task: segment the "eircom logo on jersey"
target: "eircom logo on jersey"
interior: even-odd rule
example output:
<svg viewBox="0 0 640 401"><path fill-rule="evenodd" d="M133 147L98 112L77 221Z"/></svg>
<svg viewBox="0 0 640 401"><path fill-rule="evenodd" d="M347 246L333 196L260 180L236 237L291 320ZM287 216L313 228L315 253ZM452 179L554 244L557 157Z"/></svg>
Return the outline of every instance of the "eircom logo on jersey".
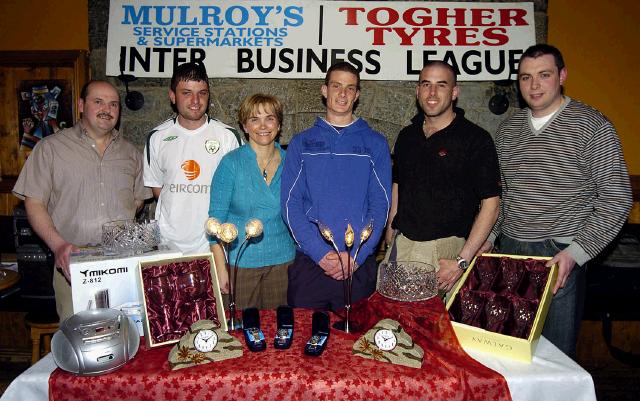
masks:
<svg viewBox="0 0 640 401"><path fill-rule="evenodd" d="M169 191L172 193L181 193L208 194L210 189L210 184L192 184L169 184ZM192 181L197 179L200 175L201 169L198 163L194 160L186 160L181 164L181 168L187 180Z"/></svg>
<svg viewBox="0 0 640 401"><path fill-rule="evenodd" d="M200 167L198 163L194 160L185 160L181 165L181 167L187 179L190 181L197 179L200 174Z"/></svg>

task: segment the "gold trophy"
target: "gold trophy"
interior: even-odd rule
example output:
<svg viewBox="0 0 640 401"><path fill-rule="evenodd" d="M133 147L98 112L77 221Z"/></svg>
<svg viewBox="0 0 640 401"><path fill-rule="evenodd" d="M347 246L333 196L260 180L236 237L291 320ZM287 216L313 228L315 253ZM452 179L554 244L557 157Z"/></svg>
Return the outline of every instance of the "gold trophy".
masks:
<svg viewBox="0 0 640 401"><path fill-rule="evenodd" d="M345 308L345 317L343 321L336 322L333 326L336 329L350 333L358 330L350 324L350 313L352 298L353 275L355 268L351 263L351 252L355 238L355 234L351 225L348 222L344 237L346 250L348 255L346 274L343 262L340 256L340 252L334 240L333 234L330 228L321 222L318 222L318 227L323 238L331 244L339 260L344 279L343 280L343 289ZM370 220L368 224L361 230L359 238L359 243L356 249L353 259L354 263L363 244L368 240L372 233L373 229L373 220Z"/></svg>
<svg viewBox="0 0 640 401"><path fill-rule="evenodd" d="M236 285L239 259L242 253L246 248L250 239L258 237L263 233L263 223L258 219L250 219L245 226L245 238L238 250L233 269L231 269L229 258L229 249L230 243L234 241L238 235L237 227L231 223L227 223L221 224L216 218L208 218L205 224L206 231L209 235L214 236L221 241L225 260L225 265L229 278L229 310L228 331L242 329L242 320L236 317Z"/></svg>

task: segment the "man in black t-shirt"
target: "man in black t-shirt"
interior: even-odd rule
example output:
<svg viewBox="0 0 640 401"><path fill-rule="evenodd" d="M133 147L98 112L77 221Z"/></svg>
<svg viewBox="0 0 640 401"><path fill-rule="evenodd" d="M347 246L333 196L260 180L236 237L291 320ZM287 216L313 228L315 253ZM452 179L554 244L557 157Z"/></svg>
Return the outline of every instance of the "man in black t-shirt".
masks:
<svg viewBox="0 0 640 401"><path fill-rule="evenodd" d="M394 147L392 202L386 236L387 245L392 243L396 260L424 262L436 266L439 290L449 292L486 239L497 218L500 198L500 178L498 161L494 144L488 132L464 118L464 111L452 105L459 95L455 72L451 66L441 61L430 61L421 71L416 90L416 97L421 110L412 120L412 124L401 130Z"/></svg>

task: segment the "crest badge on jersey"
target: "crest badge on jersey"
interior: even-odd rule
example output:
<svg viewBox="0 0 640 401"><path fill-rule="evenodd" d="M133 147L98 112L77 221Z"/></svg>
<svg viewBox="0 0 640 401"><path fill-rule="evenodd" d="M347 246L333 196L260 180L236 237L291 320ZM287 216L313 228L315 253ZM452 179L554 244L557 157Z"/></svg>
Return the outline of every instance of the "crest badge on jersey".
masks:
<svg viewBox="0 0 640 401"><path fill-rule="evenodd" d="M213 154L214 154L219 150L220 146L220 142L216 140L212 139L210 139L205 141L205 148L208 153Z"/></svg>

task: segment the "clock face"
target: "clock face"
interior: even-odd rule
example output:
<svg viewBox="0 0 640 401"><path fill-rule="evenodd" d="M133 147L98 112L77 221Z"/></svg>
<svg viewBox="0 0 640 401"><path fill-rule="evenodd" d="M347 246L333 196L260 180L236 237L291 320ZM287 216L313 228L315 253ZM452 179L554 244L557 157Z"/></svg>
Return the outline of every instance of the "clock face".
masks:
<svg viewBox="0 0 640 401"><path fill-rule="evenodd" d="M214 330L204 329L197 333L194 339L194 346L197 351L202 352L209 352L213 350L216 346L218 341L218 337Z"/></svg>
<svg viewBox="0 0 640 401"><path fill-rule="evenodd" d="M387 329L379 329L374 335L374 340L376 345L380 350L385 351L390 351L395 348L397 343L397 339L395 335L391 330Z"/></svg>

